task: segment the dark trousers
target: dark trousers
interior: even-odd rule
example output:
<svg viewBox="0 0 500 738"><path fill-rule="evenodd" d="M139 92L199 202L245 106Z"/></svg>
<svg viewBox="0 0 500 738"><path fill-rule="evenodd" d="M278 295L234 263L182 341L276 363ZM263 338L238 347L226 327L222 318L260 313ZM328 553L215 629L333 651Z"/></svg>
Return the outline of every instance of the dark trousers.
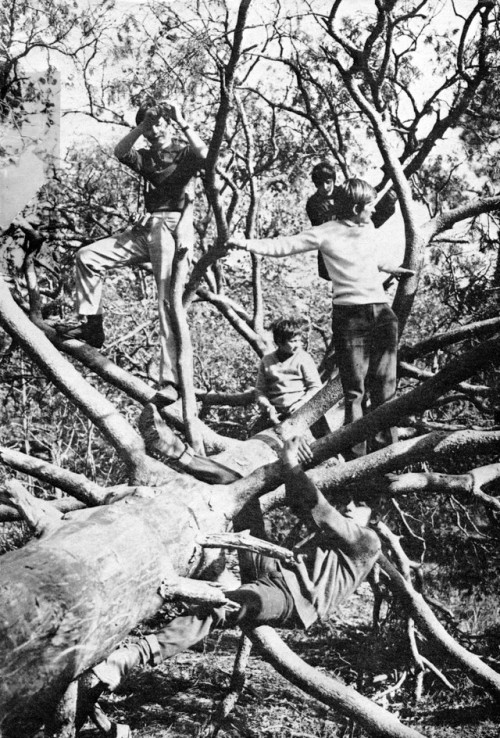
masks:
<svg viewBox="0 0 500 738"><path fill-rule="evenodd" d="M345 399L345 425L363 417L367 406L367 396L369 395L372 410L394 396L396 391L397 365L398 320L388 303L375 303L362 305L333 305L332 320L333 341ZM397 429L391 428L378 434L375 443L380 447L397 441ZM366 452L366 441L352 448L352 456L363 456Z"/></svg>

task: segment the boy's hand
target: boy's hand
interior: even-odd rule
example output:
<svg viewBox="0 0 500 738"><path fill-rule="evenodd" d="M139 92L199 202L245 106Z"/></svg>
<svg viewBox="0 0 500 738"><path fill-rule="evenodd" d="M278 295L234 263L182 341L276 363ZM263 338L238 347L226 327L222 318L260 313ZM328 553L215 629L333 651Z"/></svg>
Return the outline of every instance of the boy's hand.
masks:
<svg viewBox="0 0 500 738"><path fill-rule="evenodd" d="M309 445L305 438L301 436L296 436L287 440L284 445L281 452L281 461L287 468L291 469L295 467L312 461L313 455Z"/></svg>
<svg viewBox="0 0 500 738"><path fill-rule="evenodd" d="M398 278L403 277L407 278L414 275L416 271L402 267L397 267L399 268L394 269L391 273Z"/></svg>
<svg viewBox="0 0 500 738"><path fill-rule="evenodd" d="M168 101L162 101L159 105L159 109L161 113L165 120L172 120L180 125L185 125L186 122L182 113L180 106L174 102L166 100Z"/></svg>
<svg viewBox="0 0 500 738"><path fill-rule="evenodd" d="M152 106L147 109L141 122L136 127L141 130L146 130L152 127L158 120L162 115L160 110L157 106Z"/></svg>
<svg viewBox="0 0 500 738"><path fill-rule="evenodd" d="M247 242L243 234L237 231L227 242L227 246L232 249L247 250Z"/></svg>

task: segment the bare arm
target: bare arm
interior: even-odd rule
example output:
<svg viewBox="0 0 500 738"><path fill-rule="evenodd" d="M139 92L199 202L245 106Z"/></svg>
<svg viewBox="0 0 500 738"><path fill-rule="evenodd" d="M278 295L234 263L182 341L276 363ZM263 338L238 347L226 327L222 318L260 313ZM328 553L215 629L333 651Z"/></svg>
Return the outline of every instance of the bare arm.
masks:
<svg viewBox="0 0 500 738"><path fill-rule="evenodd" d="M294 437L285 442L281 456L284 472L286 491L286 501L297 514L306 517L312 517L317 526L335 539L340 549L349 554L353 553L357 556L373 556L380 547L380 543L376 534L372 531L359 525L341 514L331 505L303 471L302 463L313 457L306 441L299 437Z"/></svg>
<svg viewBox="0 0 500 738"><path fill-rule="evenodd" d="M208 148L199 135L186 120L179 107L174 103L165 102L161 106L161 108L170 119L176 122L185 135L189 142L192 149L198 157L203 160L206 159L208 152Z"/></svg>

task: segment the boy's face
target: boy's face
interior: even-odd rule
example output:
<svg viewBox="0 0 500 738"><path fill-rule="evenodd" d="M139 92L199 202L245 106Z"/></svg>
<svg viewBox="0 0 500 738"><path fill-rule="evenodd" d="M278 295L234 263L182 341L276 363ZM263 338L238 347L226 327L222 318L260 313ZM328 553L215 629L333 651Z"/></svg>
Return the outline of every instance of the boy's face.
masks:
<svg viewBox="0 0 500 738"><path fill-rule="evenodd" d="M143 135L152 146L161 146L167 144L169 141L169 136L170 122L161 116L157 116L148 119L146 125L143 130Z"/></svg>
<svg viewBox="0 0 500 738"><path fill-rule="evenodd" d="M359 225L365 225L371 222L372 215L375 209L375 199L374 199L362 205L360 204L354 206L353 213L351 220Z"/></svg>
<svg viewBox="0 0 500 738"><path fill-rule="evenodd" d="M325 196L329 196L333 193L334 185L334 178L326 178L317 185L318 192Z"/></svg>
<svg viewBox="0 0 500 738"><path fill-rule="evenodd" d="M282 354L287 356L291 356L295 353L302 348L302 338L300 334L296 334L282 343L278 344L278 348Z"/></svg>

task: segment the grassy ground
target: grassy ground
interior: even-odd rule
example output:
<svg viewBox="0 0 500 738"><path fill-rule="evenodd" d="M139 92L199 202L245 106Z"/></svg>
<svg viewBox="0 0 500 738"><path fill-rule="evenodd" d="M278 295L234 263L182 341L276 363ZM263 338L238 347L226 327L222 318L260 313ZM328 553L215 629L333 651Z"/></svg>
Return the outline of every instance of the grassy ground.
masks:
<svg viewBox="0 0 500 738"><path fill-rule="evenodd" d="M402 629L397 625L398 619L389 613L380 632L375 636L371 629L372 598L368 585L363 586L328 625L316 625L306 634L300 631L279 631L287 643L310 664L353 685L398 716L400 720L430 737L497 738L500 734L500 713L489 696L456 669L449 668L434 652L433 661L443 670L456 689L449 690L432 674L425 676L423 698L415 703L415 678L410 672L399 689L395 686L408 668L408 652ZM231 630L212 634L201 650L183 653L154 669L148 667L131 673L116 694L102 697L101 704L112 719L130 725L135 738L180 738L184 736L209 736L208 726L218 704L227 692L240 632ZM307 696L281 677L256 655L252 654L247 671L246 685L235 708L220 727L219 738L325 738L329 736L367 736L365 732L347 722L338 714ZM498 653L498 637L475 639L475 652ZM81 734L82 738L95 738L100 734L89 725Z"/></svg>

